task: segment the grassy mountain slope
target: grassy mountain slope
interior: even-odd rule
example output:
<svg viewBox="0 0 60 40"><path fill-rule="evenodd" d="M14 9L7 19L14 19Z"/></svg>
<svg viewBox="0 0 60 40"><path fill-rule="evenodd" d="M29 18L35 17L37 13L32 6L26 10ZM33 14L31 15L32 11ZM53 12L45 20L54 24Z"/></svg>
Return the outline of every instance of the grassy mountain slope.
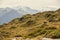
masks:
<svg viewBox="0 0 60 40"><path fill-rule="evenodd" d="M7 40L7 38L19 37L30 38L34 38L40 36L41 37L54 38L60 38L60 9L59 9L55 11L46 11L37 13L32 15L28 14L21 17L22 18L17 18L13 20L7 24L0 25L0 40Z"/></svg>

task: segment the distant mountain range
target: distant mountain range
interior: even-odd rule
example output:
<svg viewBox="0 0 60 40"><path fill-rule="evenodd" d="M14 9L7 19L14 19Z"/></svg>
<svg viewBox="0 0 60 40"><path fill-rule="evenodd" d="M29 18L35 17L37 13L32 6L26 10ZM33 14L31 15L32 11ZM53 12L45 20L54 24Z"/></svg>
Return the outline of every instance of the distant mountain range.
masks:
<svg viewBox="0 0 60 40"><path fill-rule="evenodd" d="M0 8L0 24L6 23L10 21L15 18L20 17L23 15L28 14L33 14L39 12L39 10L35 10L28 7L22 7L10 8L6 7L8 8Z"/></svg>

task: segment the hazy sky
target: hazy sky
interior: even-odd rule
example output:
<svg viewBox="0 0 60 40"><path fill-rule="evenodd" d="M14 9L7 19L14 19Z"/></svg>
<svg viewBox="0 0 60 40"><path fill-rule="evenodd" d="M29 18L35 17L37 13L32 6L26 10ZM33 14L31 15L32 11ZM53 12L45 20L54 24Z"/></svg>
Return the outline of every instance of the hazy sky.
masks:
<svg viewBox="0 0 60 40"><path fill-rule="evenodd" d="M60 8L60 0L0 0L0 8L8 7L12 7L21 6L26 6L30 7L34 9L45 8L49 7L47 8L51 7L52 8Z"/></svg>

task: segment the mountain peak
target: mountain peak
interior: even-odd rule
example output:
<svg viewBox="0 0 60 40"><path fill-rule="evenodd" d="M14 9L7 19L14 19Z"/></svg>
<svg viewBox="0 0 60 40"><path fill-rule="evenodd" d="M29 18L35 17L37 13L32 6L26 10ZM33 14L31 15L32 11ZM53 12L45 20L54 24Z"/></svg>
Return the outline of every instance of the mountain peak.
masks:
<svg viewBox="0 0 60 40"><path fill-rule="evenodd" d="M33 14L38 12L38 10L35 10L28 7L23 7L19 6L21 7L11 8L7 7L5 8L1 8L0 11L0 17L1 21L0 19L0 24L2 24L10 21L15 18L20 17L23 15L28 14Z"/></svg>

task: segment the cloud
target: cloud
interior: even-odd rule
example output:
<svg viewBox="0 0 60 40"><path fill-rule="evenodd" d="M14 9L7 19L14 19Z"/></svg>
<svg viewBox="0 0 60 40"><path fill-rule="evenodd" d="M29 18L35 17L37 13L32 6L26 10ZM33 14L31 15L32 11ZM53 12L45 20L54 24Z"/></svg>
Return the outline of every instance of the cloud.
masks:
<svg viewBox="0 0 60 40"><path fill-rule="evenodd" d="M60 8L60 0L2 0L0 8L1 7L11 7L22 6L26 6L36 9L48 7L59 8Z"/></svg>

